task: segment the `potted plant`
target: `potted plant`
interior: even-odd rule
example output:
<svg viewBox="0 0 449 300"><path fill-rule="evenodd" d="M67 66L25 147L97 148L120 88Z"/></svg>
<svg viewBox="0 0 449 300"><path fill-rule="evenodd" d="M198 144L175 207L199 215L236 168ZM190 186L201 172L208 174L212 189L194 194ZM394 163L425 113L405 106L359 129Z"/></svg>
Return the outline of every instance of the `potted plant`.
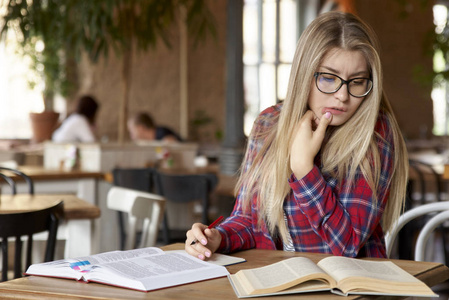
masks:
<svg viewBox="0 0 449 300"><path fill-rule="evenodd" d="M4 22L0 30L0 37L5 37L9 29L19 33L20 44L25 55L29 55L36 61L35 70L43 70L42 75L45 82L45 100L48 111L51 106L53 97L56 93L67 94L67 63L72 59L80 59L82 53L87 53L90 60L95 63L101 55L105 57L112 51L122 56L122 79L124 90L120 106L119 135L119 140L123 139L126 128L126 120L130 83L132 56L134 49L145 51L151 46L155 46L159 38L169 47L169 30L173 24L180 21L185 23L195 43L210 33L215 34L214 20L204 0L179 0L171 1L149 0L131 0L127 1L117 0L89 1L69 0L65 1L51 0L44 1L32 0L24 1L8 0L5 5ZM44 47L43 51L37 52L34 46L42 41Z"/></svg>
<svg viewBox="0 0 449 300"><path fill-rule="evenodd" d="M40 38L30 41L30 45L26 45L22 48L23 54L31 57L32 61L31 69L36 74L31 78L41 78L43 82L42 93L44 108L43 112L31 112L30 117L33 135L33 141L38 143L46 140L50 140L52 133L56 127L59 119L59 113L54 110L54 98L57 93L66 98L69 94L69 85L64 67L66 63L61 63L62 59L61 54L55 56L54 53L61 53L57 50L60 46L57 41L50 40L49 38L45 44L41 35ZM33 87L39 84L39 82L31 81L28 83ZM35 44L40 43L41 47Z"/></svg>

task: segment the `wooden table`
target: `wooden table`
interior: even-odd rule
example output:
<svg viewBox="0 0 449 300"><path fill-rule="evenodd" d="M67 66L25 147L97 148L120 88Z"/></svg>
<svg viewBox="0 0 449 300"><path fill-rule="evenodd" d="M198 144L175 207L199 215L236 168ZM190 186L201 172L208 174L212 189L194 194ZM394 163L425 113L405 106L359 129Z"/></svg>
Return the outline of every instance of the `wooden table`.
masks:
<svg viewBox="0 0 449 300"><path fill-rule="evenodd" d="M221 278L153 291L148 293L93 283L85 283L67 279L60 279L31 276L0 283L0 298L37 299L142 299L224 299L237 299L235 294L227 278ZM256 249L235 253L236 256L246 258L247 262L226 267L230 273L234 273L241 269L258 267L285 259L294 256L303 256L311 258L315 263L328 255L309 253L299 253ZM449 278L449 270L446 266L437 263L396 260L391 260L395 263L430 286L444 281ZM378 297L356 296L343 297L326 292L313 293L290 295L275 297L264 297L260 299L339 299L374 299ZM183 244L177 244L163 247L164 250L183 249Z"/></svg>
<svg viewBox="0 0 449 300"><path fill-rule="evenodd" d="M43 209L53 206L62 201L64 202L64 219L67 220L92 219L99 218L101 213L98 207L83 200L74 195L68 194L38 194L34 195L24 194L11 195L5 194L0 195L0 214L5 213L14 213L31 211Z"/></svg>
<svg viewBox="0 0 449 300"><path fill-rule="evenodd" d="M444 165L444 169L442 177L444 178L442 179L447 179L445 180L449 179L449 165L445 164L447 165Z"/></svg>
<svg viewBox="0 0 449 300"><path fill-rule="evenodd" d="M98 172L78 170L49 169L47 169L42 166L19 166L17 169L21 171L30 177L33 181L54 180L62 180L90 178L101 178L104 176L102 172ZM14 178L20 179L22 178L12 173L11 172L10 176Z"/></svg>
<svg viewBox="0 0 449 300"><path fill-rule="evenodd" d="M41 166L19 166L17 169L28 175L34 181L35 194L55 194L62 195L73 194L86 202L96 206L102 208L99 194L100 184L104 176L102 172L98 172L78 170L48 169ZM66 257L89 255L93 253L97 253L101 251L100 246L102 241L97 237L100 236L100 220L98 217L93 223L92 218L81 218L76 220L71 220L69 229L73 231L70 235L74 236L83 234L87 234L83 240L88 244L80 245L66 245L66 249L70 249L71 253L66 253ZM11 177L16 180L18 193L27 193L28 189L27 185L21 177L11 174ZM0 184L4 195L9 193L9 186L4 181L0 180ZM97 236L92 235L96 232L98 232ZM75 240L71 238L70 243ZM72 252L77 248L77 252Z"/></svg>
<svg viewBox="0 0 449 300"><path fill-rule="evenodd" d="M74 193L80 198L92 204L98 205L97 198L97 191L98 181L104 178L103 172L97 172L78 170L46 169L42 166L19 166L17 169L28 175L33 180L36 193L54 193L63 194ZM23 193L28 192L27 186L21 177L5 171L5 173L12 177L16 181L17 185L18 193ZM4 194L9 191L6 183L0 181L0 182L4 187Z"/></svg>
<svg viewBox="0 0 449 300"><path fill-rule="evenodd" d="M92 229L92 220L99 218L101 213L97 206L87 202L72 194L34 194L36 195L23 194L11 195L5 194L0 195L0 213L23 212L42 209L50 207L62 201L64 202L64 217L65 221L60 225L58 232L59 237L64 236L66 240L64 258L88 255L92 254L92 247L94 236Z"/></svg>

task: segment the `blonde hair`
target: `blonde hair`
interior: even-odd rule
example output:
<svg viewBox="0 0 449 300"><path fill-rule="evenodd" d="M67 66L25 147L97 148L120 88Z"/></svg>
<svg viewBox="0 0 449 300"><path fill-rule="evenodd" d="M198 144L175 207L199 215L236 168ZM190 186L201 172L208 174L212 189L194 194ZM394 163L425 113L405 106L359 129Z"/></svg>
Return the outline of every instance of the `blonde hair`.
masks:
<svg viewBox="0 0 449 300"><path fill-rule="evenodd" d="M377 193L379 185L381 165L376 139L381 138L375 135L375 126L381 109L390 123L393 140L394 157L389 197L382 220L382 226L386 232L399 215L404 204L408 170L408 157L403 139L389 102L383 92L381 63L378 55L379 49L375 33L371 28L354 15L340 12L329 12L319 16L307 27L298 42L292 66L287 95L277 121L269 131L251 133L251 138L264 140L263 144L248 170L242 170L236 189L241 192L240 196L244 203L245 209L249 209L252 197L256 192L259 208L259 224L265 220L272 235L279 232L284 241L288 235L283 213L283 201L291 190L287 180L292 173L289 162L291 144L295 127L308 109L307 105L314 74L325 56L331 49L341 49L351 51L360 51L366 60L373 80L373 90L365 98L356 112L346 123L338 127L328 128L327 133L329 138L321 150L322 172L335 176L341 183L344 178L348 178L349 182L354 182L356 171L360 170L373 192L373 200L377 202ZM246 156L241 167L246 166Z"/></svg>

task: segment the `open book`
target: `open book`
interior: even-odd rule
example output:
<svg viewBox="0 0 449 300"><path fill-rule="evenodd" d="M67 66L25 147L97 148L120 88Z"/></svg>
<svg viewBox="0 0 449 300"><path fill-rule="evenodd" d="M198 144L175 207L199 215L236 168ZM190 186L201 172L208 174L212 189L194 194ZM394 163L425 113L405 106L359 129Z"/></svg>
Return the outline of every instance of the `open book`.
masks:
<svg viewBox="0 0 449 300"><path fill-rule="evenodd" d="M155 247L149 247L150 248L137 249L125 251L113 251L79 258L59 260L51 262L34 264L29 267L25 273L27 275L34 275L82 280L88 282L95 282L143 291L148 291L225 276L229 274L226 268L217 264L206 262L182 252L167 252Z"/></svg>
<svg viewBox="0 0 449 300"><path fill-rule="evenodd" d="M239 298L298 293L324 291L330 291L339 295L360 294L373 295L438 297L428 286L390 261L370 261L344 257L331 256L323 259L317 264L305 257L294 257L264 267L242 270L228 277L236 293Z"/></svg>

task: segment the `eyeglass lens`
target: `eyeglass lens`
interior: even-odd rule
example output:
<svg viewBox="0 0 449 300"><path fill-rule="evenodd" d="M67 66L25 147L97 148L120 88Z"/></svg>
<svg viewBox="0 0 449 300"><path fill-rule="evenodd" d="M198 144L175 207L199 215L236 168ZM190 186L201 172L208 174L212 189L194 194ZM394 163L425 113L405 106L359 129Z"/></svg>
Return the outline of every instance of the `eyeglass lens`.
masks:
<svg viewBox="0 0 449 300"><path fill-rule="evenodd" d="M319 90L324 93L334 93L338 91L344 83L347 83L348 88L348 92L353 96L358 97L362 97L369 93L372 87L372 80L365 78L354 78L346 82L343 82L342 79L335 75L327 73L317 73L316 83Z"/></svg>

